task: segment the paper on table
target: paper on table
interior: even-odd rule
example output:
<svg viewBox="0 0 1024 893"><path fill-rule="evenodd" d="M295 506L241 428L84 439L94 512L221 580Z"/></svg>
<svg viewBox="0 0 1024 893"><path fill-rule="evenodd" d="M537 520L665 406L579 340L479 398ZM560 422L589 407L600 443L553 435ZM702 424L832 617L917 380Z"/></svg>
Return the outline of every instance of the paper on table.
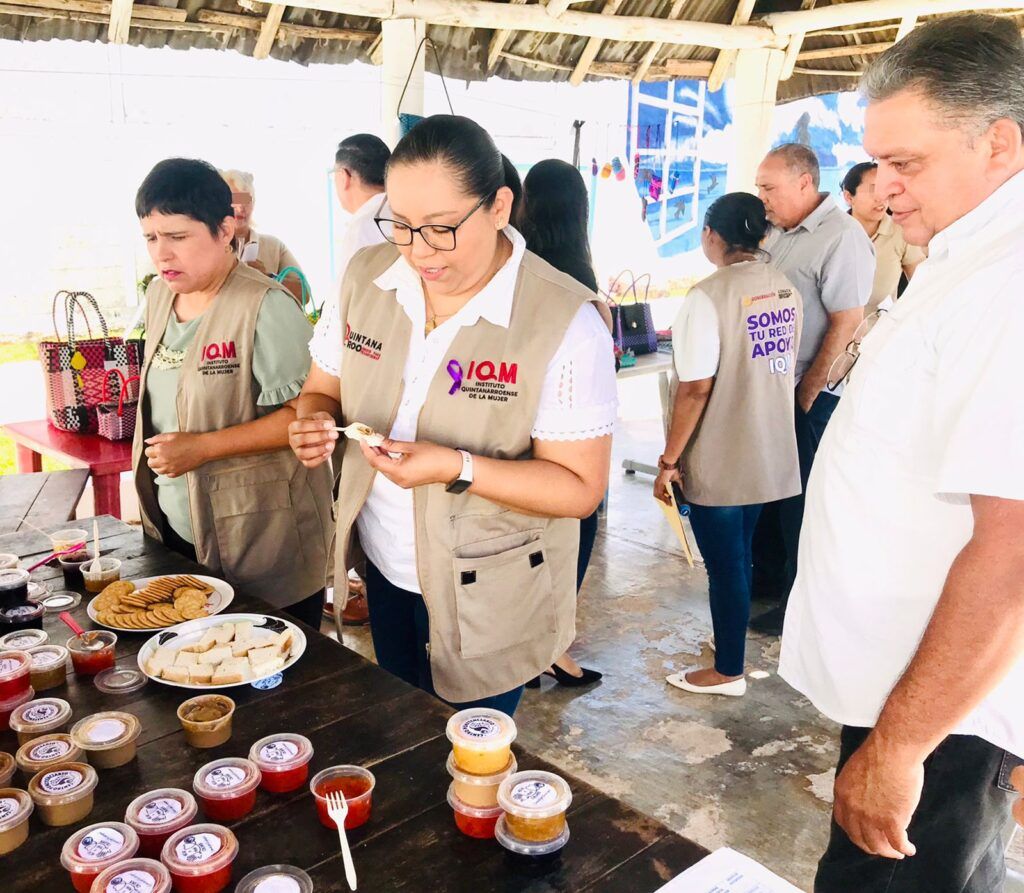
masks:
<svg viewBox="0 0 1024 893"><path fill-rule="evenodd" d="M729 848L720 848L659 889L658 893L802 893L799 889L776 875L752 859Z"/></svg>
<svg viewBox="0 0 1024 893"><path fill-rule="evenodd" d="M658 505L664 513L673 531L679 540L689 566L694 567L693 555L689 545L672 488L668 488L668 494L671 500L671 505L667 505L662 500L655 498Z"/></svg>

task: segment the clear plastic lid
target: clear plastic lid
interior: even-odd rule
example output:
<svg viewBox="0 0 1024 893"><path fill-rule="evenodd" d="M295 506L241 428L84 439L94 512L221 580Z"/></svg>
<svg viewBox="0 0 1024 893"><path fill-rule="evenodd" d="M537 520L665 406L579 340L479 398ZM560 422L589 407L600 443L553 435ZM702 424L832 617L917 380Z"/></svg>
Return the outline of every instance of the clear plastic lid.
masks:
<svg viewBox="0 0 1024 893"><path fill-rule="evenodd" d="M517 771L518 767L515 756L511 754L508 762L502 771L491 775L477 775L460 770L455 762L454 753L449 753L446 765L446 769L452 778L461 783L470 785L485 786L498 785L506 778Z"/></svg>
<svg viewBox="0 0 1024 893"><path fill-rule="evenodd" d="M40 603L45 609L47 613L55 613L70 610L79 605L81 601L81 595L75 592L66 590L60 590L45 595L40 599Z"/></svg>
<svg viewBox="0 0 1024 893"><path fill-rule="evenodd" d="M21 559L17 554L11 553L0 553L0 569L17 568Z"/></svg>
<svg viewBox="0 0 1024 893"><path fill-rule="evenodd" d="M0 788L0 834L5 833L25 822L34 810L34 802L27 792L12 788Z"/></svg>
<svg viewBox="0 0 1024 893"><path fill-rule="evenodd" d="M237 838L228 828L215 824L198 824L181 829L170 836L165 843L161 855L161 860L174 875L203 876L219 870L233 862L238 852Z"/></svg>
<svg viewBox="0 0 1024 893"><path fill-rule="evenodd" d="M19 694L5 700L0 700L0 713L12 713L15 709L29 701L35 697L35 691L30 685L29 688Z"/></svg>
<svg viewBox="0 0 1024 893"><path fill-rule="evenodd" d="M49 588L45 584L41 584L34 581L30 581L27 588L27 598L28 602L34 605L39 605L50 592Z"/></svg>
<svg viewBox="0 0 1024 893"><path fill-rule="evenodd" d="M9 724L11 729L17 733L47 733L64 725L71 719L72 709L68 702L59 698L44 698L29 701L15 709L10 716Z"/></svg>
<svg viewBox="0 0 1024 893"><path fill-rule="evenodd" d="M310 876L302 869L289 865L270 865L253 870L241 879L235 889L235 893L313 893L314 887Z"/></svg>
<svg viewBox="0 0 1024 893"><path fill-rule="evenodd" d="M100 822L88 826L74 833L66 840L61 853L61 864L68 872L77 873L97 874L105 868L134 856L138 850L139 840L135 831L126 824L118 822Z"/></svg>
<svg viewBox="0 0 1024 893"><path fill-rule="evenodd" d="M18 567L0 569L0 589L14 589L28 582L30 575L26 569Z"/></svg>
<svg viewBox="0 0 1024 893"><path fill-rule="evenodd" d="M188 824L195 818L198 810L196 801L192 794L182 789L167 788L150 791L140 796L131 802L126 810L125 821L140 833L147 835L155 835L175 830L183 825Z"/></svg>
<svg viewBox="0 0 1024 893"><path fill-rule="evenodd" d="M234 799L249 793L260 784L262 773L259 767L249 759L230 757L213 761L200 768L194 777L193 788L197 795L207 799Z"/></svg>
<svg viewBox="0 0 1024 893"><path fill-rule="evenodd" d="M446 730L447 736L453 744L480 750L495 750L510 746L517 734L515 722L511 717L499 711L487 708L470 708L456 713L449 719Z"/></svg>
<svg viewBox="0 0 1024 893"><path fill-rule="evenodd" d="M572 801L572 794L568 785L559 775L539 770L514 773L503 781L498 790L498 802L506 812L523 819L542 819L555 816L566 811Z"/></svg>
<svg viewBox="0 0 1024 893"><path fill-rule="evenodd" d="M45 608L40 604L33 603L21 605L0 610L0 622L11 624L17 624L32 623L42 619L45 613Z"/></svg>
<svg viewBox="0 0 1024 893"><path fill-rule="evenodd" d="M94 680L95 687L106 694L127 694L135 692L144 687L148 681L147 677L138 669L129 667L118 667L114 666L106 669L97 674Z"/></svg>
<svg viewBox="0 0 1024 893"><path fill-rule="evenodd" d="M550 841L539 843L520 840L509 832L505 820L505 816L501 816L497 821L495 828L495 837L499 844L507 850L516 854L533 857L546 856L560 851L570 839L570 832L568 822L559 836Z"/></svg>
<svg viewBox="0 0 1024 893"><path fill-rule="evenodd" d="M95 878L91 889L97 893L168 893L171 889L171 878L167 867L157 860L145 858L131 858L114 864L104 870Z"/></svg>
<svg viewBox="0 0 1024 893"><path fill-rule="evenodd" d="M29 673L31 664L31 656L24 650L5 650L0 652L0 683L11 682ZM0 702L0 710L4 704Z"/></svg>
<svg viewBox="0 0 1024 893"><path fill-rule="evenodd" d="M115 749L136 740L141 732L141 723L133 714L117 711L108 711L90 715L78 721L72 728L70 733L76 744L86 751L99 751Z"/></svg>
<svg viewBox="0 0 1024 893"><path fill-rule="evenodd" d="M447 800L452 809L464 815L475 818L486 819L493 819L503 814L503 810L501 806L485 808L477 807L468 804L461 800L455 793L454 782L448 787Z"/></svg>
<svg viewBox="0 0 1024 893"><path fill-rule="evenodd" d="M27 742L18 749L17 760L19 767L26 771L32 771L37 772L48 764L59 762L67 762L80 761L83 756L83 752L73 741L69 735L60 733L41 736Z"/></svg>
<svg viewBox="0 0 1024 893"><path fill-rule="evenodd" d="M31 658L31 670L37 672L49 671L66 663L69 656L68 648L55 644L40 644L28 650Z"/></svg>
<svg viewBox="0 0 1024 893"><path fill-rule="evenodd" d="M308 763L313 755L313 748L309 739L301 735L289 733L279 733L262 738L254 743L249 753L249 759L257 765L262 772L281 772L290 770Z"/></svg>
<svg viewBox="0 0 1024 893"><path fill-rule="evenodd" d="M30 781L28 789L33 801L40 806L58 806L74 803L92 793L98 782L97 771L84 762L69 762L55 765L51 768L41 771Z"/></svg>
<svg viewBox="0 0 1024 893"><path fill-rule="evenodd" d="M26 629L8 633L0 638L0 650L18 650L28 652L38 646L45 645L49 638L47 631L36 629Z"/></svg>

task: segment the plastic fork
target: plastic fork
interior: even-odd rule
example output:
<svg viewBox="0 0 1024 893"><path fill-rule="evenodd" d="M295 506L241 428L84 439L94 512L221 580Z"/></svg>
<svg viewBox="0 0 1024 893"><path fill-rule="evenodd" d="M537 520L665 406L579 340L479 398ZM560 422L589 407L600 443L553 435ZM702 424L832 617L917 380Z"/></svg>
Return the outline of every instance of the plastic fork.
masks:
<svg viewBox="0 0 1024 893"><path fill-rule="evenodd" d="M326 792L326 798L329 816L337 825L347 881L351 890L356 892L357 882L355 868L345 830L345 822L348 812L348 804L343 794L338 791Z"/></svg>

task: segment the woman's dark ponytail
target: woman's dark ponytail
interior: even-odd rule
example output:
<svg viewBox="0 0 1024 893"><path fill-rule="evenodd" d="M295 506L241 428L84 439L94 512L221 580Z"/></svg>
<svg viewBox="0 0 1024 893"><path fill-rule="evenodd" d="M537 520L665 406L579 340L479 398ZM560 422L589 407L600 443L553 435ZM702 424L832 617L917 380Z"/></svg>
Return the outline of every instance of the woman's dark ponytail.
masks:
<svg viewBox="0 0 1024 893"><path fill-rule="evenodd" d="M759 250L761 244L770 229L770 225L767 219L764 205L758 197L747 193L736 192L724 195L713 202L706 212L704 225L720 236L731 249L753 253Z"/></svg>

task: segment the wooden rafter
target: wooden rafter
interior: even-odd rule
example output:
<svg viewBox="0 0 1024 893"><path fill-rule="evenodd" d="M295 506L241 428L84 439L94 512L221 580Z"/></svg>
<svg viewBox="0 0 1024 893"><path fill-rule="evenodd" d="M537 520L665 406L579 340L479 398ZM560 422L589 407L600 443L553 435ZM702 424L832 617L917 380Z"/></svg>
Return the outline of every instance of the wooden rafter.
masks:
<svg viewBox="0 0 1024 893"><path fill-rule="evenodd" d="M712 63L707 61L683 60L667 60L664 64L650 67L649 79L659 80L683 78L706 78L710 73ZM600 77L631 79L635 72L635 64L627 62L602 62L596 61L591 65L590 74ZM509 52L502 52L502 57L514 62L545 70L569 72L574 71L574 66L524 56Z"/></svg>
<svg viewBox="0 0 1024 893"><path fill-rule="evenodd" d="M34 15L30 10L76 12L89 13L109 17L112 13L112 3L108 0L6 0L5 6L19 8L9 14L22 15ZM132 9L132 16L152 20L183 22L187 19L187 10L139 4L135 4ZM20 8L25 7L24 13Z"/></svg>
<svg viewBox="0 0 1024 893"><path fill-rule="evenodd" d="M708 81L708 88L712 93L720 90L735 59L736 50L720 50ZM749 21L753 11L756 0L739 0L732 22L733 26L746 25Z"/></svg>
<svg viewBox="0 0 1024 893"><path fill-rule="evenodd" d="M108 30L108 41L115 44L124 44L128 42L130 25L132 17L133 0L112 0L110 14L110 20Z"/></svg>
<svg viewBox="0 0 1024 893"><path fill-rule="evenodd" d="M659 41L654 41L648 48L643 58L637 67L632 78L633 85L637 86L641 83L651 67L657 55L665 45ZM686 0L674 0L667 17L670 20L676 19L685 4Z"/></svg>
<svg viewBox="0 0 1024 893"><path fill-rule="evenodd" d="M274 43L278 35L279 30L286 7L284 4L274 3L270 7L262 24L253 55L254 59L263 59L269 56Z"/></svg>
<svg viewBox="0 0 1024 893"><path fill-rule="evenodd" d="M278 34L284 38L309 38L321 40L360 41L371 41L378 37L378 32L343 28L332 28L281 22L278 28ZM211 10L200 10L197 15L199 22L207 24L221 25L236 29L258 31L262 29L263 19L254 16L231 13L223 13Z"/></svg>
<svg viewBox="0 0 1024 893"><path fill-rule="evenodd" d="M790 42L786 50L780 75L780 81L788 80L792 77L806 34L803 32L799 32L791 36ZM814 8L816 0L802 0L801 5L801 9L806 10Z"/></svg>
<svg viewBox="0 0 1024 893"><path fill-rule="evenodd" d="M779 36L787 36L802 32L809 33L824 30L884 21L900 21L909 16L930 16L969 11L986 11L1019 8L1019 5L1005 0L854 0L847 3L837 3L808 10L770 13L761 17L759 21L767 25Z"/></svg>
<svg viewBox="0 0 1024 893"><path fill-rule="evenodd" d="M604 42L602 38L591 37L587 42L568 81L574 86L578 86L583 82L591 65L595 60ZM624 0L606 0L600 14L604 16L614 16Z"/></svg>
<svg viewBox="0 0 1024 893"><path fill-rule="evenodd" d="M490 74L495 68L505 46L514 32L508 29L501 29L493 32L489 45L487 60L487 73ZM509 0L510 3L520 5L524 4L527 0Z"/></svg>

